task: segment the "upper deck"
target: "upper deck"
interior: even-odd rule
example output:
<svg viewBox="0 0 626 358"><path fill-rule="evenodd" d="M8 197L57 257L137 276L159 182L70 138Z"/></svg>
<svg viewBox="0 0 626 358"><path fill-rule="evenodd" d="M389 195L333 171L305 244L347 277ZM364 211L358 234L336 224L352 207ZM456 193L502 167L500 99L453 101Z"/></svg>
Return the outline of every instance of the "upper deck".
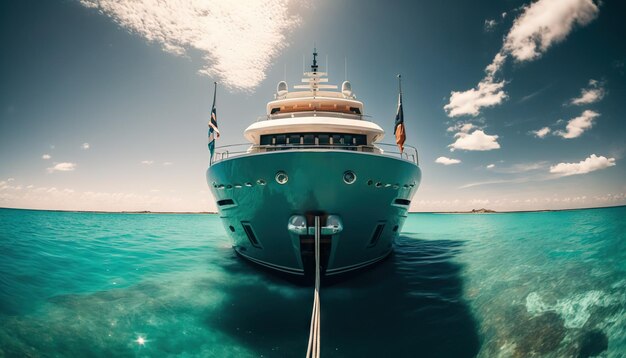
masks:
<svg viewBox="0 0 626 358"><path fill-rule="evenodd" d="M279 82L274 100L268 103L266 109L266 115L248 127L244 133L245 138L254 145L271 145L275 143L283 143L282 137L288 136L286 142L290 144L314 144L310 139L310 135L314 135L316 143L333 144L333 139L340 135L343 141L347 139L346 145L364 145L371 146L378 141L382 140L384 133L383 129L375 123L364 119L364 104L357 100L348 81L342 82L341 91L337 91L337 85L328 84L327 72L319 72L316 59L318 53L314 52L313 64L310 72L305 72L301 84L293 87L295 91L290 92L287 83L283 81ZM325 140L330 137L330 141Z"/></svg>
<svg viewBox="0 0 626 358"><path fill-rule="evenodd" d="M290 91L285 81L279 82L274 98L266 107L266 115L261 117L244 131L244 136L250 144L220 147L213 160L218 161L234 156L286 150L330 151L345 150L398 157L418 165L417 149L406 145L408 150L403 153L393 151L394 145L378 143L384 138L384 130L365 116L363 103L357 100L348 81L343 82L339 91L336 85L328 84L327 73L319 72L316 60L317 53L314 52L313 64L310 72L305 72L301 85L294 86L294 91Z"/></svg>

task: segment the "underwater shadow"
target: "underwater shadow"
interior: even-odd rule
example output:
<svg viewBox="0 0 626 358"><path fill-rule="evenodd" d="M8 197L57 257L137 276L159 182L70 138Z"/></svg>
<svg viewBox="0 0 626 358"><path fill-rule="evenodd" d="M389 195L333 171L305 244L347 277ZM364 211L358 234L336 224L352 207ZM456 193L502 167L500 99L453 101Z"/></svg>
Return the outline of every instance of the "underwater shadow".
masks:
<svg viewBox="0 0 626 358"><path fill-rule="evenodd" d="M358 274L327 282L321 289L321 352L324 357L370 357L379 356L402 357L475 357L480 348L477 323L463 297L462 267L452 259L462 250L463 242L448 240L426 240L405 236L397 238L394 252L390 258L368 270ZM222 306L217 308L218 314L207 312L205 324L231 337L259 355L274 357L305 355L307 345L314 288L295 284L263 271L257 271L237 260L226 268L235 278L240 272L257 278L228 283L219 289L229 297Z"/></svg>

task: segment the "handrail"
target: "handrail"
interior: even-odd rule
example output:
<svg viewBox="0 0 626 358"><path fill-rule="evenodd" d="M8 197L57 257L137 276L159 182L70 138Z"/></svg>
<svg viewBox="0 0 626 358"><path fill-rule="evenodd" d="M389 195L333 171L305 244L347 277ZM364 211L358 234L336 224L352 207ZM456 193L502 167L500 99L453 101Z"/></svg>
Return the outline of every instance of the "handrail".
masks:
<svg viewBox="0 0 626 358"><path fill-rule="evenodd" d="M252 153L268 152L286 150L311 149L331 149L348 150L372 153L376 153L389 156L398 156L402 159L412 162L419 166L418 150L414 147L409 145L404 145L405 149L402 153L394 151L385 151L379 146L390 147L397 147L393 144L381 143L376 143L373 145L356 145L334 144L313 145L293 144L265 145L255 145L248 143L240 143L221 146L216 148L213 158L213 163L235 156L243 154ZM222 150L226 148L245 147L245 150Z"/></svg>
<svg viewBox="0 0 626 358"><path fill-rule="evenodd" d="M269 114L257 117L256 121L271 120L286 118L314 117L320 116L321 117L329 117L338 118L353 119L371 121L371 116L362 114L348 113L325 111L311 110L309 111L304 111L292 112Z"/></svg>
<svg viewBox="0 0 626 358"><path fill-rule="evenodd" d="M419 164L419 156L418 151L416 147L410 145L404 144L403 147L404 147L404 151L402 153L398 152L389 152L387 153L395 154L411 156L414 156L415 160L414 161L418 166ZM374 145L378 146L391 147L396 148L398 144L382 143L377 143ZM407 150L413 153L407 153Z"/></svg>

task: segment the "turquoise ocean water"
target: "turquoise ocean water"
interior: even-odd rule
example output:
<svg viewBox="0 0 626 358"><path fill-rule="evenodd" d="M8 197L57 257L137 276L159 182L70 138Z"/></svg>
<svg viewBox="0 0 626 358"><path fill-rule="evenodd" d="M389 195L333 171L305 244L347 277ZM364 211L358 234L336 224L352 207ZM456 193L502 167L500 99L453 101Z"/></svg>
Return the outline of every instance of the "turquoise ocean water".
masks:
<svg viewBox="0 0 626 358"><path fill-rule="evenodd" d="M55 212L0 209L0 357L22 356L125 357L301 357L306 351L313 294L312 287L291 282L256 268L235 256L217 215L171 214L110 214ZM410 214L392 257L368 271L324 285L321 290L321 347L322 357L626 357L626 207L553 212L470 215L456 214Z"/></svg>

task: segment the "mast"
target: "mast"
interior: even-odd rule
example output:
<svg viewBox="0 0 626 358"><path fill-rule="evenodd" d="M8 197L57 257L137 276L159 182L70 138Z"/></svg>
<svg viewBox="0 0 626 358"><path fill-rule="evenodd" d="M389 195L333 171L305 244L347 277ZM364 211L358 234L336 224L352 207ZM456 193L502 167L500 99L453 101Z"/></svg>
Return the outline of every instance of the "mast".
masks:
<svg viewBox="0 0 626 358"><path fill-rule="evenodd" d="M313 62L311 66L311 71L315 74L316 74L319 66L317 64L317 60L316 58L318 54L316 48L314 48L313 57Z"/></svg>
<svg viewBox="0 0 626 358"><path fill-rule="evenodd" d="M310 72L304 72L305 79L304 77L301 82L306 84L302 85L297 85L293 87L296 89L305 89L311 91L314 97L319 90L328 89L337 89L336 85L324 84L328 82L327 73L325 72L319 72L319 67L317 59L318 53L316 48L314 48L313 55L313 60Z"/></svg>

